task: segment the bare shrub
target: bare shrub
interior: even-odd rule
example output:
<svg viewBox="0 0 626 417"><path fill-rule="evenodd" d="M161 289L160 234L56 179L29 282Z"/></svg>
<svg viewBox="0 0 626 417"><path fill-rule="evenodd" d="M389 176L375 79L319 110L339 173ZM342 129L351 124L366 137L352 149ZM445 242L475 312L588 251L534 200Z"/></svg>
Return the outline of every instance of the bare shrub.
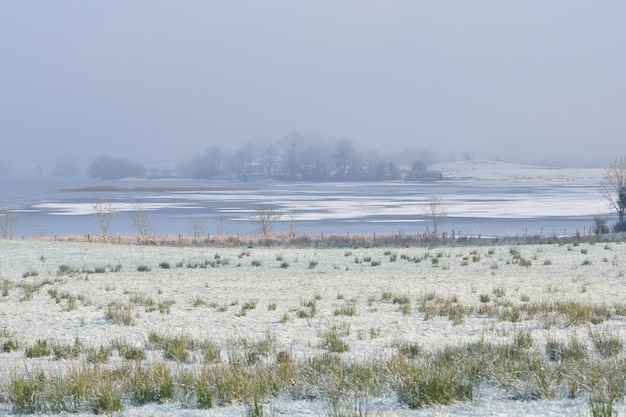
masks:
<svg viewBox="0 0 626 417"><path fill-rule="evenodd" d="M4 239L13 239L15 236L15 229L17 221L17 216L13 212L9 206L5 206L0 216L0 236Z"/></svg>
<svg viewBox="0 0 626 417"><path fill-rule="evenodd" d="M447 210L441 198L435 195L429 195L421 206L422 212L425 219L426 229L426 234L431 234L431 228L433 235L436 235L438 227L445 221Z"/></svg>
<svg viewBox="0 0 626 417"><path fill-rule="evenodd" d="M146 238L151 234L152 230L152 222L150 217L147 213L145 208L143 204L138 202L133 205L133 227L138 231L140 238Z"/></svg>
<svg viewBox="0 0 626 417"><path fill-rule="evenodd" d="M626 212L626 157L622 157L612 162L606 170L603 179L604 181L601 187L600 191L610 210L618 215L618 222L615 227L616 231L622 231L626 230L624 222L624 216Z"/></svg>
<svg viewBox="0 0 626 417"><path fill-rule="evenodd" d="M277 209L264 204L261 204L252 218L258 225L259 229L265 239L268 237L272 230L274 222L278 220L282 217L283 213Z"/></svg>
<svg viewBox="0 0 626 417"><path fill-rule="evenodd" d="M206 227L204 223L201 219L195 218L191 220L190 229L192 238L196 241L203 237L206 233Z"/></svg>
<svg viewBox="0 0 626 417"><path fill-rule="evenodd" d="M99 222L103 240L106 240L107 233L114 219L115 213L112 202L108 201L104 201L101 197L96 197L92 206L95 214Z"/></svg>

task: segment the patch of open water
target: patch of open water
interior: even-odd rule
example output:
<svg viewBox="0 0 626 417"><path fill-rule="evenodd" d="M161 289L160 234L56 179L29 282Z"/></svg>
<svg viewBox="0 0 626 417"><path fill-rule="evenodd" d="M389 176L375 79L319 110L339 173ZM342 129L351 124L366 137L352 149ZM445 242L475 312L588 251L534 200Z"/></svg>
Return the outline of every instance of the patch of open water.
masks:
<svg viewBox="0 0 626 417"><path fill-rule="evenodd" d="M136 203L140 203L149 218L154 234L191 234L193 220L201 221L207 234L248 234L257 232L258 226L252 218L260 204L275 207L286 214L273 225L276 231L283 232L292 229L301 234L420 234L426 231L422 209L423 202L430 195L439 195L446 208L447 218L439 230L457 234L491 236L553 235L588 233L594 216L603 212L604 206L595 181L544 181L538 180L512 181L444 181L432 183L387 182L383 183L290 183L260 182L256 183L178 180L130 180L99 182L87 179L0 180L1 189L0 204L10 207L17 215L16 236L31 237L39 235L82 235L99 233L99 222L93 213L93 203L96 197L112 202L116 215L108 234L134 234L133 221ZM118 190L70 192L67 188L116 186ZM207 187L206 191L173 191L179 187ZM136 191L135 187L149 187L148 191Z"/></svg>

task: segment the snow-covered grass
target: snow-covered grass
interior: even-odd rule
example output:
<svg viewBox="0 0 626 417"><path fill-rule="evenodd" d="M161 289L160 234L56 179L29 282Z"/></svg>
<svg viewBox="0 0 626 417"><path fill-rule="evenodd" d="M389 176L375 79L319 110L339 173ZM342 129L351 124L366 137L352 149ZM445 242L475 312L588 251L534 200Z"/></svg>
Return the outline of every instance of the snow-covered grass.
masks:
<svg viewBox="0 0 626 417"><path fill-rule="evenodd" d="M73 413L86 414L123 409L124 415L483 415L608 415L607 406L623 413L625 385L626 243L575 242L525 245L341 248L146 246L78 242L0 241L0 367L2 412Z"/></svg>
<svg viewBox="0 0 626 417"><path fill-rule="evenodd" d="M545 167L487 160L479 160L473 161L469 160L434 164L429 168L442 172L445 178L451 180L497 181L515 182L519 181L568 182L590 182L601 183L606 168L561 168Z"/></svg>

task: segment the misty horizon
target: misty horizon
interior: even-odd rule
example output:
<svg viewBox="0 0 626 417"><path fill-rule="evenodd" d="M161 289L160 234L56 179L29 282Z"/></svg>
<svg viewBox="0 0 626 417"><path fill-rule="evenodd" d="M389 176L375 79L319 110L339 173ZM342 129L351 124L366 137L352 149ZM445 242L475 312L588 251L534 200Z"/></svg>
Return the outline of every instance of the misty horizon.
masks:
<svg viewBox="0 0 626 417"><path fill-rule="evenodd" d="M77 164L84 171L97 156L106 155L152 165L183 163L215 145L234 150L250 142L261 148L294 132L312 141L352 140L359 149L393 155L408 149L425 149L438 161L461 160L467 151L481 159L549 166L605 166L620 155L626 128L623 119L626 90L626 55L619 53L626 35L626 4L612 1L601 6L575 1L504 3L495 1L438 3L354 1L338 2L325 1L207 2L194 0L182 3L140 0L130 3L65 2L3 2L0 6L0 48L3 52L3 64L0 68L0 172L29 173L39 170L50 172L61 162Z"/></svg>
<svg viewBox="0 0 626 417"><path fill-rule="evenodd" d="M238 162L248 165L261 163L269 158L282 163L289 157L281 146L281 142L292 136L288 135L278 141L260 145L248 143L236 149L224 147L218 144L196 152L183 159L158 160L142 159L140 155L95 154L92 158L79 160L68 158L44 161L19 161L13 164L0 160L0 177L56 177L60 178L87 177L98 179L97 175L90 174L90 169L103 160L107 160L110 164L117 162L130 165L135 165L145 172L137 175L128 175L120 177L153 178L196 178L211 179L211 177L199 177L190 173L191 166L210 164L206 160L208 154L218 151L218 164L224 168L215 173L215 177L221 179L242 179L230 165L237 163L241 151L249 151L248 146L253 148L247 159ZM325 158L324 163L329 169L335 168L334 145L341 142L349 142L352 147L349 163L353 168L367 169L376 164L393 164L400 170L403 178L415 163L420 164L427 170L440 163L469 161L482 162L499 162L549 168L604 168L607 164L597 163L563 163L558 160L550 160L546 158L536 161L494 158L483 158L473 150L460 153L443 158L432 150L423 148L407 148L395 151L381 152L376 150L359 148L350 138L324 142L310 140L298 135L302 141L298 153L294 156L300 169L307 164L306 154L314 153L312 157Z"/></svg>

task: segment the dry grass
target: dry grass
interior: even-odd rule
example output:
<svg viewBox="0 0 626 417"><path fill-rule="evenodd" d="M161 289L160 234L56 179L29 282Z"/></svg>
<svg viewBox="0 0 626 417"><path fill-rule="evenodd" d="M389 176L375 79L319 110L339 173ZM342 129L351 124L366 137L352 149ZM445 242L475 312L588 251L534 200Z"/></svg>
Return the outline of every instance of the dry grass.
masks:
<svg viewBox="0 0 626 417"><path fill-rule="evenodd" d="M349 234L343 235L326 235L322 233L316 235L271 232L264 236L258 234L246 235L239 234L221 235L209 235L198 238L181 233L175 236L171 235L156 235L142 236L114 234L103 239L100 235L39 236L32 239L46 241L107 243L112 244L174 246L246 247L253 246L268 246L361 248L386 247L398 248L452 246L483 245L489 246L495 243L499 244L509 242L523 244L534 244L541 243L550 244L577 241L595 241L596 237L592 236L559 238L555 237L525 237L501 238L495 241L466 236L454 239L419 234L415 235L398 234L370 236ZM524 266L528 266L529 260L523 258L514 260ZM397 258L397 254L390 254L390 261L394 262ZM478 262L479 258L474 256L473 261Z"/></svg>
<svg viewBox="0 0 626 417"><path fill-rule="evenodd" d="M469 251L445 246L436 249L419 247L378 250L375 246L301 254L291 247L230 249L211 247L208 264L206 249L168 249L169 266L138 272L137 265L157 265L163 257L137 262L144 254L122 259L123 266L96 271L105 261L66 259L46 252L49 264L37 267L38 275L22 276L32 265L20 264L15 276L5 272L3 306L35 307L42 303L61 320L77 325L80 316L95 310L78 328L82 339L40 338L25 344L12 330L0 333L6 356L24 354L27 366L10 369L1 387L5 406L17 413L115 413L127 407L166 402L189 408L210 408L243 405L249 415L267 415L270 402L300 400L323 402L326 415L357 415L367 413L365 404L393 395L407 409L474 401L485 388L510 401L584 399L592 415L608 415L624 400L626 363L622 337L614 328L626 318L625 303L609 301L598 292L601 283L580 262L589 257L594 266L607 265L603 276L621 277L624 246L617 242L600 254L591 244L570 252L565 244L543 251L541 246L490 246ZM206 338L178 332L186 314L204 318L203 326L215 321L249 332L246 337L209 330ZM82 337L93 321L104 332L123 332L129 338L88 340ZM526 276L546 272L552 280L525 286ZM454 336L454 341L431 343L440 328ZM87 300L88 288L99 289L102 297L92 306ZM241 251L242 265L227 263ZM557 268L564 268L565 281L556 281ZM286 258L292 262L289 268L279 268ZM237 293L225 291L231 285L239 285ZM372 259L386 259L374 269ZM50 363L63 371L49 373ZM399 281L404 270L412 279ZM191 263L208 267L184 268ZM568 253L564 263L558 252ZM309 258L318 260L311 269ZM264 260L256 267L252 260Z"/></svg>

